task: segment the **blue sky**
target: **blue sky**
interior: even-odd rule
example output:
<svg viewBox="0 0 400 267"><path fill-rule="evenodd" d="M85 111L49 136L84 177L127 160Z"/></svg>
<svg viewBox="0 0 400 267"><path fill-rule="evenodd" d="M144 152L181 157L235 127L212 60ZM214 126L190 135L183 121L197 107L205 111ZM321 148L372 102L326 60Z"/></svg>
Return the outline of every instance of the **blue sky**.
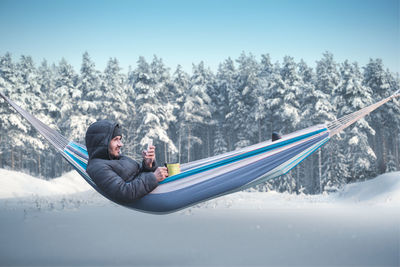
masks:
<svg viewBox="0 0 400 267"><path fill-rule="evenodd" d="M190 72L193 64L202 61L214 70L228 57L235 59L244 51L252 54L259 58L261 54L269 53L273 62L281 61L285 55L293 56L297 62L303 59L313 67L325 51L331 51L338 63L347 59L365 65L372 58L382 58L385 66L394 72L400 72L400 13L399 0L241 0L195 0L191 1L171 0L113 0L79 0L0 0L0 55L10 51L16 60L21 55L31 55L38 65L43 59L57 63L63 57L79 71L83 52L88 51L97 68L102 71L110 57L117 57L124 71L128 70L129 65L135 67L138 57L143 56L150 62L154 54L163 59L166 65L174 70L178 63Z"/></svg>

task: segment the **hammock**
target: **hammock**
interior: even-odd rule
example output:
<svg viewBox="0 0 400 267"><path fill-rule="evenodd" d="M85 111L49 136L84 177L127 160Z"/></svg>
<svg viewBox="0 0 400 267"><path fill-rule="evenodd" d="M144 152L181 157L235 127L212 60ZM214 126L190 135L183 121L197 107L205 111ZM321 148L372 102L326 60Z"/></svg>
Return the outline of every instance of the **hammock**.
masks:
<svg viewBox="0 0 400 267"><path fill-rule="evenodd" d="M274 142L270 140L227 153L181 165L181 173L167 178L152 192L131 204L117 203L126 207L144 212L159 214L173 212L213 198L246 189L282 175L289 171L324 144L332 137L350 125L392 99L400 96L400 90L392 95L374 104L329 123L314 126L286 135ZM86 172L86 168L88 160L88 154L85 146L69 140L59 133L49 127L20 107L2 93L0 91L0 96L4 98L12 107L26 119L52 144L73 167L95 190L112 201L92 180Z"/></svg>

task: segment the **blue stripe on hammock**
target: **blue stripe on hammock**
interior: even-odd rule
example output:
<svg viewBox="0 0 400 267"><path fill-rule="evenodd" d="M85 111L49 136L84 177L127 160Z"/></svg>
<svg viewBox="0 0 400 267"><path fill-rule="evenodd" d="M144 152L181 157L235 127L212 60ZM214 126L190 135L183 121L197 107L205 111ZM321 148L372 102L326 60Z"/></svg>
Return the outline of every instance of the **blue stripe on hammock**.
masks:
<svg viewBox="0 0 400 267"><path fill-rule="evenodd" d="M73 154L69 151L65 149L64 151L67 155L71 157L73 161L79 165L82 169L86 170L87 165L85 165L87 164L83 162Z"/></svg>
<svg viewBox="0 0 400 267"><path fill-rule="evenodd" d="M297 159L292 162L289 164L287 165L289 166L293 164L295 164L289 168L291 169L289 169L284 173L282 174L285 174L295 167L303 161L310 155L313 153L322 146L330 139L328 135L326 139L327 140L325 140L319 145L315 148L309 152L303 155L301 159L301 160L296 163L296 161Z"/></svg>
<svg viewBox="0 0 400 267"><path fill-rule="evenodd" d="M87 150L76 143L72 142L71 141L68 145L74 152L75 153L85 159L88 160L89 157L88 154Z"/></svg>

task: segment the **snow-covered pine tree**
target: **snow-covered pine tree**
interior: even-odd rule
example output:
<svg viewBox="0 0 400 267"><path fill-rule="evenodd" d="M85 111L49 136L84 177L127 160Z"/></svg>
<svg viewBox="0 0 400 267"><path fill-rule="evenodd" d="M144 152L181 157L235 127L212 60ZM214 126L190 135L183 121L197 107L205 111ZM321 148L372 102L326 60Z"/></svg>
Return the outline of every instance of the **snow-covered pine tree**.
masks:
<svg viewBox="0 0 400 267"><path fill-rule="evenodd" d="M283 64L280 75L283 82L283 92L285 92L282 96L281 94L282 100L280 107L279 105L277 110L280 115L281 129L284 133L288 133L294 131L297 127L301 121L300 108L301 98L302 94L301 87L302 80L297 71L297 65L292 57L286 56L284 59Z"/></svg>
<svg viewBox="0 0 400 267"><path fill-rule="evenodd" d="M131 155L135 157L140 157L143 147L140 143L145 134L138 130L138 129L143 123L144 114L138 113L144 103L146 103L148 98L151 99L148 101L155 101L155 94L154 87L150 71L150 66L146 61L144 57L139 57L137 62L137 66L134 70L129 73L128 78L128 85L132 90L133 94L128 96L133 102L134 112L135 116L133 120L131 120L127 126L127 135L129 136L129 140L125 140L125 146L129 147ZM151 137L147 137L149 138L144 141L148 141ZM156 117L155 113L153 117ZM155 146L157 144L154 142Z"/></svg>
<svg viewBox="0 0 400 267"><path fill-rule="evenodd" d="M59 108L58 113L56 117L56 123L59 127L62 134L69 138L71 133L70 123L69 119L77 106L75 101L81 98L81 92L76 89L77 75L70 64L63 58L57 67L57 71L55 81L55 85L54 89L50 93L51 99L54 104Z"/></svg>
<svg viewBox="0 0 400 267"><path fill-rule="evenodd" d="M176 108L176 104L174 87L172 83L168 68L164 64L161 58L154 56L150 66L151 75L152 75L155 87L155 95L159 104L156 115L160 121L160 125L162 129L162 131L166 133L166 139L162 140L162 146L158 146L161 153L165 162L176 162L177 158L177 149L170 134L169 128L177 122L177 119L174 115L174 111Z"/></svg>
<svg viewBox="0 0 400 267"><path fill-rule="evenodd" d="M60 130L61 134L65 136L70 139L72 132L71 126L70 119L74 112L77 108L77 102L81 97L81 91L76 89L77 75L74 70L72 66L63 58L59 63L56 69L55 85L53 89L49 94L51 101L58 107L58 111L55 117L55 122L58 126ZM64 170L70 170L70 165L65 163L60 156L58 161L61 165L56 167L58 171L57 175L61 175Z"/></svg>
<svg viewBox="0 0 400 267"><path fill-rule="evenodd" d="M205 120L205 128L202 138L204 142L202 157L209 157L214 155L215 137L218 127L217 122L217 118L216 114L219 107L220 101L220 94L216 80L215 76L209 68L204 68L199 68L203 77L204 85L206 89L206 93L210 98L209 106L209 110L211 114L210 118Z"/></svg>
<svg viewBox="0 0 400 267"><path fill-rule="evenodd" d="M16 67L17 79L17 88L15 98L22 102L25 109L32 114L45 123L51 125L51 120L46 114L45 110L46 106L44 103L45 101L45 94L42 93L40 84L38 82L38 72L34 65L32 58L28 56L22 56ZM24 144L19 153L20 169L32 170L35 175L41 176L42 168L42 161L41 159L45 149L48 149L48 144L43 137L38 134L36 130L22 118L23 122L27 126L28 132L21 134L24 136L22 140Z"/></svg>
<svg viewBox="0 0 400 267"><path fill-rule="evenodd" d="M332 121L336 119L336 111L331 102L331 96L315 87L315 75L309 67L303 61L299 63L299 73L303 80L302 85L303 96L302 101L301 128L304 128ZM306 189L305 193L321 193L323 188L322 181L322 158L321 147L317 153L312 154L311 156L304 161L303 165L305 168L305 177L304 185Z"/></svg>
<svg viewBox="0 0 400 267"><path fill-rule="evenodd" d="M137 121L135 151L139 157L140 152L148 143L151 138L155 146L165 143L173 147L173 144L167 133L168 126L162 125L168 120L164 117L162 104L160 101L161 97L158 97L157 86L155 78L149 65L143 57L140 57L138 61L136 70L134 72L134 86L135 98L136 116L135 120ZM165 156L162 150L156 150L157 154L157 158L165 161Z"/></svg>
<svg viewBox="0 0 400 267"><path fill-rule="evenodd" d="M193 64L193 74L190 80L189 89L186 94L183 109L184 113L183 122L186 129L187 137L187 160L188 162L202 157L201 148L196 148L196 145L200 145L203 144L202 136L204 132L203 129L207 126L207 122L211 119L210 104L211 100L207 93L207 84L204 63L202 61L197 65Z"/></svg>
<svg viewBox="0 0 400 267"><path fill-rule="evenodd" d="M378 159L377 164L378 173L382 173L385 172L388 159L388 140L391 139L392 133L390 129L394 130L392 124L393 126L392 116L388 117L387 114L393 114L392 108L394 102L393 102L383 106L369 116L368 120L376 133L373 139L373 143L372 147ZM384 69L383 63L381 59L370 59L369 63L364 68L364 85L372 90L373 99L379 100L389 96L389 95L395 91L391 87L390 76ZM394 116L394 118L398 117L398 114Z"/></svg>
<svg viewBox="0 0 400 267"><path fill-rule="evenodd" d="M3 154L7 154L9 158L8 162L10 167L13 169L22 169L22 151L24 151L24 147L29 143L29 139L28 132L30 131L30 127L24 119L3 103L3 108L0 115L0 120L1 128L6 130L7 134L2 135L2 140ZM29 86L24 83L27 81L20 72L21 68L21 62L23 65L28 58L24 56L21 57L21 61L17 65L12 62L11 56L8 52L1 60L1 64L0 69L2 77L0 81L2 87L1 90L9 97L14 100L24 108L28 109L29 102L26 98L28 97L27 87Z"/></svg>
<svg viewBox="0 0 400 267"><path fill-rule="evenodd" d="M53 103L51 98L50 97L51 93L54 91L55 85L55 75L56 77L55 68L53 65L53 68L49 66L47 61L45 60L44 59L38 69L38 85L39 83L41 93L44 97L43 102L46 105L45 110L46 110L46 114L52 119L54 128L55 127L57 127L54 122L57 115L58 111L59 108Z"/></svg>
<svg viewBox="0 0 400 267"><path fill-rule="evenodd" d="M126 133L126 127L124 127L127 123L129 112L128 105L129 105L126 87L125 79L125 75L121 73L121 69L118 60L115 58L110 58L102 76L102 85L101 85L104 95L104 100L102 101L104 105L101 111L104 117L108 119L122 124L123 135Z"/></svg>
<svg viewBox="0 0 400 267"><path fill-rule="evenodd" d="M271 91L272 79L273 79L275 70L270 58L270 54L262 54L261 57L260 70L259 77L260 81L260 85L258 88L259 92L257 94L257 111L256 120L258 123L258 142L270 139L272 135L273 130L269 128L270 124L269 119L272 115L270 111L267 106L267 98L271 95Z"/></svg>
<svg viewBox="0 0 400 267"><path fill-rule="evenodd" d="M70 134L70 138L81 143L84 143L86 131L90 124L96 121L98 114L101 110L102 104L100 98L102 93L100 91L100 73L95 68L95 64L90 58L88 52L85 52L82 57L82 62L79 76L77 81L76 90L80 93L81 97L74 98L74 104L76 108L71 115L69 120Z"/></svg>
<svg viewBox="0 0 400 267"><path fill-rule="evenodd" d="M273 112L272 118L276 129L279 124L280 131L286 134L295 130L298 126L301 120L300 101L302 93L300 90L301 88L302 80L297 71L297 65L292 57L286 56L284 59L282 67L280 71L280 75L275 75L270 97L267 101L267 106L272 108ZM298 170L296 169L287 175L283 176L276 181L279 183L280 191L293 191L298 192L299 186L299 177Z"/></svg>
<svg viewBox="0 0 400 267"><path fill-rule="evenodd" d="M266 108L269 113L268 120L269 118L269 128L271 132L278 131L282 126L280 122L281 118L280 119L280 114L277 113L277 110L283 105L282 101L282 95L284 95L284 83L281 76L280 71L280 66L278 62L274 65L274 71L271 78L267 98L265 102Z"/></svg>
<svg viewBox="0 0 400 267"><path fill-rule="evenodd" d="M9 166L14 169L15 165L11 147L13 141L8 137L10 136L9 129L16 127L19 125L23 126L17 118L15 113L11 111L9 105L3 101L0 101L0 167ZM16 76L15 65L12 61L11 54L7 52L5 55L0 57L0 90L6 95L10 97L12 93L16 91Z"/></svg>
<svg viewBox="0 0 400 267"><path fill-rule="evenodd" d="M297 65L298 69L298 74L301 78L300 85L300 91L302 92L302 96L299 99L302 108L301 109L300 117L301 117L299 125L300 128L305 128L312 125L310 117L316 114L309 110L311 110L315 108L316 99L310 99L314 97L313 92L315 89L314 83L315 81L315 75L312 68L309 67L304 60L301 59ZM314 176L314 172L313 171L317 165L314 161L309 156L303 163L296 167L299 176L298 183L302 193L314 193L319 186L319 180L317 175Z"/></svg>
<svg viewBox="0 0 400 267"><path fill-rule="evenodd" d="M228 114L228 117L232 123L233 128L231 129L235 132L236 136L234 140L234 148L237 149L245 147L257 141L258 132L255 112L260 110L254 110L259 107L256 105L257 95L260 90L259 65L255 58L252 54L247 55L243 52L236 61L238 64L238 68L236 77L235 86L233 91L228 91L229 103L230 110Z"/></svg>
<svg viewBox="0 0 400 267"><path fill-rule="evenodd" d="M56 124L56 120L59 108L55 104L50 97L51 93L54 89L55 85L55 71L56 67L53 65L52 67L48 65L47 61L44 59L38 69L38 83L40 87L41 95L41 100L43 107L41 111L39 116L45 115L48 119L45 123L50 127L56 130L60 130ZM55 168L55 165L61 165L59 164L55 164L56 161L60 161L64 160L59 155L57 151L46 141L44 144L46 146L44 149L45 157L42 157L43 167L43 173L46 178L54 177L58 174Z"/></svg>
<svg viewBox="0 0 400 267"><path fill-rule="evenodd" d="M217 82L218 94L214 100L216 109L215 110L214 119L216 122L216 132L214 142L214 155L221 154L233 150L233 146L232 142L233 136L232 125L228 124L229 120L227 117L230 111L229 108L229 92L232 92L235 88L235 84L236 70L234 65L234 61L230 58L229 58L220 64L216 78Z"/></svg>
<svg viewBox="0 0 400 267"><path fill-rule="evenodd" d="M186 137L184 123L184 116L185 116L183 107L184 107L185 100L186 94L189 88L189 82L190 76L185 72L184 72L181 65L178 65L173 75L172 79L173 79L172 83L171 92L173 92L175 101L175 108L173 114L177 119L176 123L170 126L170 132L174 138L175 144L177 144L178 154L177 162L182 162L182 156L185 150L182 144L184 143L188 143Z"/></svg>
<svg viewBox="0 0 400 267"><path fill-rule="evenodd" d="M345 153L347 157L349 169L348 176L342 178L346 178L348 182L353 182L360 179L364 179L372 177L375 173L375 166L376 156L368 142L368 136L373 136L375 132L365 119L361 119L350 127L344 131L342 142L346 144ZM362 75L358 66L357 63L350 64L347 60L340 66L341 78L341 82L338 88L336 97L340 107L338 111L339 117L343 116L361 109L373 102L371 89L363 85L362 84Z"/></svg>
<svg viewBox="0 0 400 267"><path fill-rule="evenodd" d="M397 167L386 168L386 173L390 168L390 171L396 170L400 170L400 115L399 117L400 111L400 101L397 97L387 104L389 109L386 115L387 117L386 121L390 123L387 124L389 128L386 135L388 139L388 151L389 149L388 166L390 160L393 160L393 164ZM400 88L400 81L399 74L393 75L388 69L386 72L389 80L391 92L397 92Z"/></svg>
<svg viewBox="0 0 400 267"><path fill-rule="evenodd" d="M348 166L346 161L346 157L344 153L344 148L340 141L340 136L338 136L329 141L321 150L321 162L322 166L320 167L323 180L321 182L323 190L334 190L341 187L346 183L346 179L343 177L348 177ZM334 60L332 53L325 52L321 60L317 61L316 72L316 89L329 96L330 100L335 111L339 108L337 103L334 102L338 86L340 83L340 74L338 70L338 65Z"/></svg>

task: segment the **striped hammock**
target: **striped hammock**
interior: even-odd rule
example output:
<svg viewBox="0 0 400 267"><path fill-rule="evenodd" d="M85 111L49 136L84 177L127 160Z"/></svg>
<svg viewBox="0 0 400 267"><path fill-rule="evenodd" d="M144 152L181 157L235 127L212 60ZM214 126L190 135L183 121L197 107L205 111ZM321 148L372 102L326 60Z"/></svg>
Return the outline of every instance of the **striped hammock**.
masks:
<svg viewBox="0 0 400 267"><path fill-rule="evenodd" d="M167 178L153 191L139 200L129 204L123 203L117 203L126 207L144 212L160 214L173 212L207 200L248 188L285 174L324 144L333 136L382 105L394 98L400 96L400 90L394 94L374 104L352 113L330 123L313 126L284 136L280 139L274 142L270 140L241 149L204 159L187 163L181 165L181 173ZM0 96L33 125L62 155L74 168L94 189L105 197L111 200L93 181L86 172L86 168L88 160L88 154L85 146L69 140L37 119L0 92Z"/></svg>

